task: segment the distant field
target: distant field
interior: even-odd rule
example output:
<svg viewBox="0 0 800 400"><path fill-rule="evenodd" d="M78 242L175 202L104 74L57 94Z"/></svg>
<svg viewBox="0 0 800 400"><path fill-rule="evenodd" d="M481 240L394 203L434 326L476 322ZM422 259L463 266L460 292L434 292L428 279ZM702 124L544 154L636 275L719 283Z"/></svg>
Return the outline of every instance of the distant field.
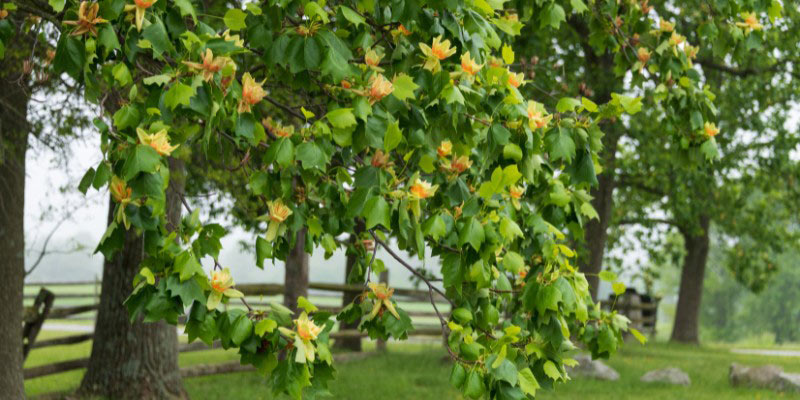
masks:
<svg viewBox="0 0 800 400"><path fill-rule="evenodd" d="M608 363L620 373L621 379L616 383L586 380L576 380L558 386L555 391L543 392L536 398L549 399L578 399L582 400L643 399L651 400L694 399L724 400L729 399L790 399L794 395L747 389L732 389L727 382L728 367L732 361L756 366L769 363L781 365L789 372L800 372L800 359L731 354L730 349L719 346L697 347L660 344L630 344ZM448 383L450 365L441 346L437 344L430 345L390 343L389 353L337 364L338 376L332 387L333 398L340 399L364 400L461 399L460 395ZM263 377L254 372L248 372L186 379L185 386L193 399L219 399L224 398L273 399ZM77 388L84 371L79 370L26 381L26 390L29 397L50 392L67 392ZM88 356L90 349L90 342L77 345L34 350L25 365L27 367ZM647 370L675 366L687 371L693 381L689 388L639 382L639 377ZM183 367L204 363L213 363L237 360L235 351L209 350L181 354L179 364ZM43 338L67 335L73 333L43 332Z"/></svg>

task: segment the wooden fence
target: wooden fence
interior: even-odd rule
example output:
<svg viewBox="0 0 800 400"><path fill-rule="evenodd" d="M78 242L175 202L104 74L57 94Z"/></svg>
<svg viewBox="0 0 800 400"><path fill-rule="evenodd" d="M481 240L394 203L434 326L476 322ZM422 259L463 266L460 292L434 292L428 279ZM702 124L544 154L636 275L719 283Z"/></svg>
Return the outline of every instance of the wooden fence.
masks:
<svg viewBox="0 0 800 400"><path fill-rule="evenodd" d="M23 328L25 336L24 353L26 357L30 350L55 346L79 344L93 339L93 333L84 333L37 341L36 338L45 320L78 318L85 319L94 319L90 317L79 317L88 313L98 311L99 281L30 283L25 286L37 286L41 289L37 295L26 294L25 299L34 299L34 305L28 308L29 315ZM23 369L25 380L83 368L88 365L88 358L81 358ZM309 290L316 292L310 296L319 297L335 297L340 299L343 293L363 293L364 287L360 285L352 285L329 283L309 283ZM252 367L239 365L239 361L221 364L192 366L181 370L182 376L189 377L247 370ZM284 290L283 284L238 284L237 288L249 297L282 295ZM397 288L394 293L397 302L430 302L429 291ZM415 331L409 332L409 336L441 336L441 326L437 324L415 324ZM67 293L53 294L49 289L59 287L81 286L82 285L95 285L94 294ZM362 337L368 336L357 330L339 330L330 334L331 339ZM75 300L82 299L92 302L91 304L63 307L53 307L55 300L62 298ZM203 342L194 342L180 345L179 353L211 349ZM413 318L436 317L435 311L419 311L408 311L409 316ZM434 293L434 299L442 304L438 305L443 312L449 312L449 303ZM319 306L319 310L337 313L342 306ZM248 303L254 307L265 307L270 303L254 301ZM211 348L221 348L220 344L217 340ZM178 322L185 323L185 315Z"/></svg>

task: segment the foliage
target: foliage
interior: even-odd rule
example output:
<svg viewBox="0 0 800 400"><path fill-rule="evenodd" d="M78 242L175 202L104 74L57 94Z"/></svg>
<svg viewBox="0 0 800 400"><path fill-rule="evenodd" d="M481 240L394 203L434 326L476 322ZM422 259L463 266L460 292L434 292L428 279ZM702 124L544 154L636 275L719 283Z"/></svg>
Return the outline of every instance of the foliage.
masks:
<svg viewBox="0 0 800 400"><path fill-rule="evenodd" d="M328 342L334 319L310 305L294 322L290 311L276 304L266 310L209 308L207 301L227 303L235 292L230 276L205 277L199 262L206 256L218 261L223 227L202 221L199 210L191 211L176 230L166 228L164 192L170 177L166 157L230 159L247 179L246 189L262 210L264 236L256 239L258 265L266 258L285 259L300 229L307 228L306 251L321 247L330 252L340 245L334 239L365 223L365 240L348 245L364 260L361 278L367 282L374 256L366 249L381 246L408 269L408 264L386 244L393 239L402 250L422 258L428 251L442 260L441 287L424 278L431 294L445 297L457 311L450 320L439 314L454 365L450 381L468 397L522 399L568 378L565 368L578 339L596 357L608 357L619 348L628 319L602 310L592 302L584 275L574 270L572 242L580 236L583 223L597 216L588 193L600 164L602 125L640 113L653 99L670 128L663 137L710 158L716 146L707 124L715 119L713 96L691 64L696 52L669 22L655 21L647 3L539 0L535 2L386 0L333 3L285 0L249 3L242 9L190 1L103 0L98 4L57 3L70 27L62 26L54 67L86 85L86 98L101 105L113 123L97 119L105 158L96 171L109 166L112 175L91 180L111 184L119 210L97 249L109 257L122 247L124 228L144 234L146 258L127 303L132 317L174 322L188 308L187 334L208 343L219 338L224 348L238 348L242 361L268 374L273 391L310 399L325 393L334 373ZM563 50L591 59L595 53L611 55L618 83L632 73L631 92L656 84L648 99L618 92L597 100L571 94L542 102L534 101L525 73L516 72L514 48L538 49L563 65L573 60ZM373 337L402 339L412 327L386 287L361 297L336 317L341 320L361 320L360 328ZM739 28L739 11L766 12L771 3L732 2L710 21L726 29L714 40L731 40L722 52L736 51L762 33ZM555 68L540 79L548 85L561 80ZM575 32L590 42L554 42Z"/></svg>

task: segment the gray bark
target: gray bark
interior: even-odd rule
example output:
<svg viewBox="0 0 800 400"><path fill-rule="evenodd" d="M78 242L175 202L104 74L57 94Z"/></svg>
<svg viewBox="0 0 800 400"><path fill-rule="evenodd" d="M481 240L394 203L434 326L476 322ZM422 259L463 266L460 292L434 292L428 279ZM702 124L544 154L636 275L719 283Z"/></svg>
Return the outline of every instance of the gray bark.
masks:
<svg viewBox="0 0 800 400"><path fill-rule="evenodd" d="M699 317L702 298L703 284L709 249L709 216L701 216L700 221L701 232L683 232L686 252L682 269L678 301L671 341L695 344L699 343Z"/></svg>

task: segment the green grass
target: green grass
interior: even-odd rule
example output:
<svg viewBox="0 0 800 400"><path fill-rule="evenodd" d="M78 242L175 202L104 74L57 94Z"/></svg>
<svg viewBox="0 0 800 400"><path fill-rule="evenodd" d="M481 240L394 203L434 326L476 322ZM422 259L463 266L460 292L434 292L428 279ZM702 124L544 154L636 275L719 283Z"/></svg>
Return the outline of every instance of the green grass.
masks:
<svg viewBox="0 0 800 400"><path fill-rule="evenodd" d="M646 399L650 400L667 399L790 399L793 395L760 390L731 388L727 379L729 366L733 362L751 365L775 364L780 365L790 372L800 373L800 361L796 358L732 354L729 348L719 345L696 347L654 343L643 346L629 343L617 356L606 362L620 373L621 379L616 382L609 382L578 379L557 386L556 391L542 391L539 399ZM445 358L445 352L439 344L392 344L387 354L379 354L366 358L337 364L338 376L331 389L335 398L358 400L363 399L399 400L404 399L461 399L460 394L448 384L450 365ZM253 372L248 372L187 379L184 383L192 399L244 398L253 399L273 399L264 378ZM72 371L26 381L26 390L29 396L52 392L64 392L76 389L84 371ZM90 342L80 344L34 350L24 366L28 367L87 356L90 351ZM638 380L645 371L672 366L678 367L689 373L693 384L687 388L661 384L646 384ZM180 365L184 367L204 363L219 363L238 359L235 351L210 350L180 354ZM42 332L41 339L73 334L65 333Z"/></svg>

